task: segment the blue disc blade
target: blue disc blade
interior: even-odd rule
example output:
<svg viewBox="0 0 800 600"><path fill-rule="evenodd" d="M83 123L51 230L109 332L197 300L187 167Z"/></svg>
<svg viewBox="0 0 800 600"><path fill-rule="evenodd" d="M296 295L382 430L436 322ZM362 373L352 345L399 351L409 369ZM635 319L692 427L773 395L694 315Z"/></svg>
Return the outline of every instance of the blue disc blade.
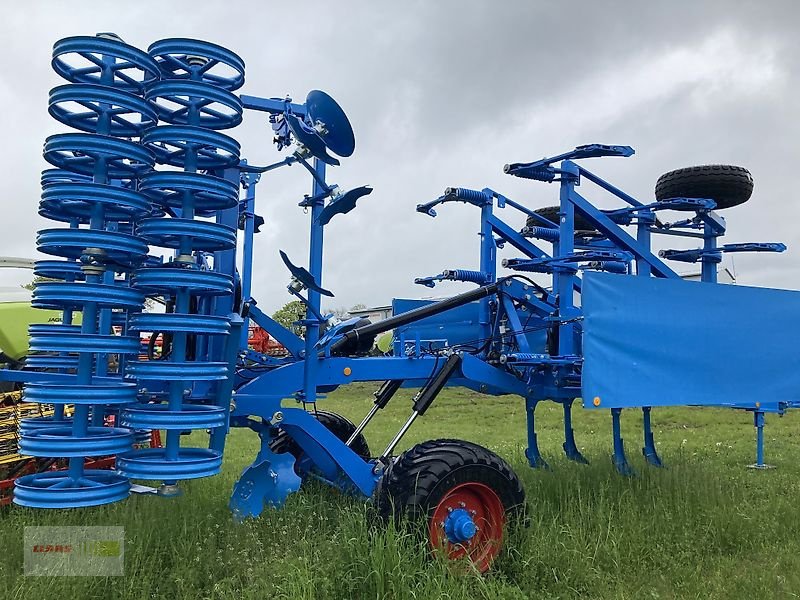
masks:
<svg viewBox="0 0 800 600"><path fill-rule="evenodd" d="M306 97L306 107L312 127L319 123L323 125L322 130L318 134L327 147L336 154L343 157L348 157L353 154L355 147L355 140L352 127L344 111L334 99L324 92L317 90L312 90Z"/></svg>

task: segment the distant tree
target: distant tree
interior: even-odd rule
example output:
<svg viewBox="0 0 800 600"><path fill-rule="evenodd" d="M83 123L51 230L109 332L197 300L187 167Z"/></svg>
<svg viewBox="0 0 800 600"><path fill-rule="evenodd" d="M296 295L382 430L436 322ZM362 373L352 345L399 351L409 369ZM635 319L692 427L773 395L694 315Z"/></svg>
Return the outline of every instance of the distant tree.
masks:
<svg viewBox="0 0 800 600"><path fill-rule="evenodd" d="M40 276L35 276L33 280L26 284L22 284L21 287L29 291L33 291L37 283L47 281L55 281L54 279Z"/></svg>
<svg viewBox="0 0 800 600"><path fill-rule="evenodd" d="M296 334L302 337L304 334L304 327L296 325L296 322L304 318L306 313L305 305L297 299L289 302L273 314L272 318L279 323Z"/></svg>

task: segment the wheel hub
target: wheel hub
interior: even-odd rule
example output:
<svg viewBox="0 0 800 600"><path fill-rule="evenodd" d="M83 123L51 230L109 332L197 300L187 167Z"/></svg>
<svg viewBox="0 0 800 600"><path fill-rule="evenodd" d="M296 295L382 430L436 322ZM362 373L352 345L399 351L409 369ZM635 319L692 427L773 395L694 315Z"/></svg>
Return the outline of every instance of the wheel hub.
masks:
<svg viewBox="0 0 800 600"><path fill-rule="evenodd" d="M465 543L470 541L474 537L478 530L477 526L468 512L462 508L458 508L449 514L445 521L445 533L449 542L455 544Z"/></svg>

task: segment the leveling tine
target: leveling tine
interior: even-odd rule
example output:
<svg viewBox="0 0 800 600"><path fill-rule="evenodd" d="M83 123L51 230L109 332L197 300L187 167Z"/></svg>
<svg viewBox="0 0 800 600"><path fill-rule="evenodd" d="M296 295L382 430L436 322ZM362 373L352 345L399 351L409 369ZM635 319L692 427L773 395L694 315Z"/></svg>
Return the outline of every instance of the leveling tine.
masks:
<svg viewBox="0 0 800 600"><path fill-rule="evenodd" d="M564 416L564 423L565 441L563 447L565 454L569 459L582 464L589 464L589 462L581 453L577 447L574 436L574 431L572 427L571 410L574 399L571 399L563 404Z"/></svg>
<svg viewBox="0 0 800 600"><path fill-rule="evenodd" d="M663 467L663 463L657 453L651 426L651 418L650 420L651 407L642 407L643 419L643 423L644 445L642 449L643 455L648 463L649 464L656 467Z"/></svg>

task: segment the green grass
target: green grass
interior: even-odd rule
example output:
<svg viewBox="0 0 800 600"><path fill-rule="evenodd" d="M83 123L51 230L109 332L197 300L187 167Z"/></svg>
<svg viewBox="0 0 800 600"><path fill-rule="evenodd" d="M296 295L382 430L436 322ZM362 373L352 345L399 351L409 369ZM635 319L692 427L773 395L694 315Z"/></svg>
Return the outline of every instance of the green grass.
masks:
<svg viewBox="0 0 800 600"><path fill-rule="evenodd" d="M435 437L461 437L484 444L508 460L526 484L531 526L510 532L509 542L495 569L486 576L454 574L444 563L430 560L424 547L411 535L370 526L367 503L315 486L291 497L283 511L268 510L258 520L235 526L226 505L234 480L256 453L258 439L251 431L235 431L230 437L222 475L184 484L185 495L173 500L138 496L107 507L55 512L11 508L0 512L0 596L4 599L162 598L182 599L499 598L800 598L800 451L796 416L767 418L767 455L775 470L756 472L743 468L753 461L754 437L751 418L746 413L707 409L666 409L653 412L654 431L667 469L647 469L640 454L640 415L630 410L622 418L630 458L640 476L628 479L617 476L610 464L610 415L575 408L575 437L592 465L578 465L563 458L560 408L543 402L537 412L540 445L553 470L530 470L524 458L525 432L523 403L518 397L491 398L458 389L446 391L403 441L403 447ZM121 525L126 528L125 577L22 577L22 532L25 525ZM379 452L409 413L408 393L398 396L366 431L372 449ZM370 406L372 386L354 385L336 392L319 404L358 421Z"/></svg>

